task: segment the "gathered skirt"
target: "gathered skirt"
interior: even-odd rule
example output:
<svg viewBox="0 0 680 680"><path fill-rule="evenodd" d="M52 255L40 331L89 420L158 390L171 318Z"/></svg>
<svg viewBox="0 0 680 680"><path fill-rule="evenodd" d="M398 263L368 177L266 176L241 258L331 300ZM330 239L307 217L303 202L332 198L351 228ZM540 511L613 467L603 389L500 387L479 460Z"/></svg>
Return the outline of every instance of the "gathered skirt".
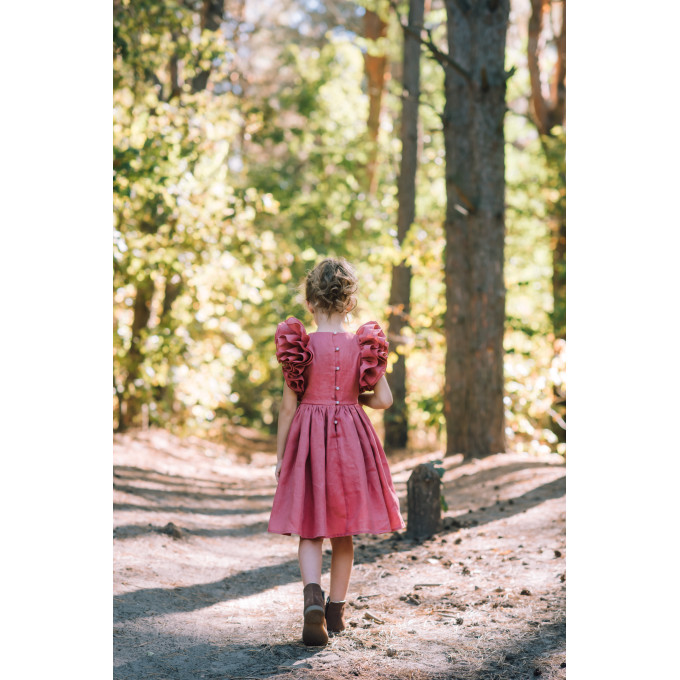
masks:
<svg viewBox="0 0 680 680"><path fill-rule="evenodd" d="M288 433L278 485L274 497L268 528L269 532L306 538L333 537L365 533L380 534L405 528L385 453L373 426L360 404L327 405L302 402L298 405Z"/></svg>

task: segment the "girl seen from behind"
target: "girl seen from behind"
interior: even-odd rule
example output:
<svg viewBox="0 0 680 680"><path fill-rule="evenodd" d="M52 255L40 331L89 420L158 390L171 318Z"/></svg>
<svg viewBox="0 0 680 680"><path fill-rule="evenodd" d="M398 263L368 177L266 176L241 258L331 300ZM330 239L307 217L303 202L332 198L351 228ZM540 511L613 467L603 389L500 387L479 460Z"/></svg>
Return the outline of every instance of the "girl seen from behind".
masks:
<svg viewBox="0 0 680 680"><path fill-rule="evenodd" d="M278 422L276 478L278 482L268 526L268 532L299 536L298 554L303 585L303 642L308 645L326 645L329 632L341 632L345 627L344 610L353 564L353 534L385 534L405 527L385 453L364 408L387 409L392 403L392 395L385 376L389 343L376 321L367 321L353 333L346 329L347 316L356 306L357 278L351 265L343 258L327 258L308 273L304 285L306 306L314 320L317 330L308 334L300 319L289 317L278 325L275 336L276 356L282 366L284 384ZM330 539L332 550L329 596L321 587L322 546L325 538Z"/></svg>

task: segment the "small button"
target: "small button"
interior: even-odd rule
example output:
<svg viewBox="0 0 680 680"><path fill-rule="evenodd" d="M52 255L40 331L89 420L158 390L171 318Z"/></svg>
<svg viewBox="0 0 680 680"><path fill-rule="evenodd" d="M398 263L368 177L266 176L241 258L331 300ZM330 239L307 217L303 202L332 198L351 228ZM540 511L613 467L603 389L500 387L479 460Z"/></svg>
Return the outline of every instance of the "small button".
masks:
<svg viewBox="0 0 680 680"><path fill-rule="evenodd" d="M334 424L337 424L337 420L334 420Z"/></svg>
<svg viewBox="0 0 680 680"><path fill-rule="evenodd" d="M337 366L335 368L336 372L338 370L340 370L340 368L341 367Z"/></svg>
<svg viewBox="0 0 680 680"><path fill-rule="evenodd" d="M337 347L336 346L335 351L339 351L339 347Z"/></svg>
<svg viewBox="0 0 680 680"><path fill-rule="evenodd" d="M333 332L334 336L337 332Z"/></svg>
<svg viewBox="0 0 680 680"><path fill-rule="evenodd" d="M340 389L339 386L336 386L335 389L338 390Z"/></svg>
<svg viewBox="0 0 680 680"><path fill-rule="evenodd" d="M336 402L336 405L339 404L339 401L336 400L335 404Z"/></svg>

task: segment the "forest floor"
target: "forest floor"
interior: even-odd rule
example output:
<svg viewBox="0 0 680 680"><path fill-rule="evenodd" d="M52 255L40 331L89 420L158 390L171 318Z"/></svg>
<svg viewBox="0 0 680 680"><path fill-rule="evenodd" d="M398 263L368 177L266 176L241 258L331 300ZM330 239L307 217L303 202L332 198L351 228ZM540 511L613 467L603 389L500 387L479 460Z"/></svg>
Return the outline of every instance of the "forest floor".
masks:
<svg viewBox="0 0 680 680"><path fill-rule="evenodd" d="M500 454L464 463L461 455L444 458L443 484L448 505L442 532L421 544L407 540L403 532L354 536L355 558L346 611L347 630L331 636L326 647L306 647L302 642L302 585L297 557L298 538L266 532L275 488L275 443L244 429L234 433L227 447L195 438L179 439L160 429L114 436L114 678L121 680L278 679L336 680L341 678L487 680L566 677L565 464L559 455ZM388 458L406 522L406 482L414 466L442 456L436 453ZM322 589L329 590L330 540L324 541Z"/></svg>

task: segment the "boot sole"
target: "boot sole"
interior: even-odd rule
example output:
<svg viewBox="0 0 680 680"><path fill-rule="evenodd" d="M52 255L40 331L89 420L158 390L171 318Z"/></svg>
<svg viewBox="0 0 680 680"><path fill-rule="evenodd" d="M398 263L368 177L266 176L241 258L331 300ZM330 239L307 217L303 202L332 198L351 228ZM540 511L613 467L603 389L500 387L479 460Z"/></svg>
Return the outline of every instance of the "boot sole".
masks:
<svg viewBox="0 0 680 680"><path fill-rule="evenodd" d="M344 631L345 629L346 631L346 626L342 628L332 628L327 626L327 631L330 633L339 633Z"/></svg>
<svg viewBox="0 0 680 680"><path fill-rule="evenodd" d="M328 644L328 634L325 625L325 615L322 607L315 606L311 606L304 612L304 622L302 635L304 644L310 646L321 646Z"/></svg>

